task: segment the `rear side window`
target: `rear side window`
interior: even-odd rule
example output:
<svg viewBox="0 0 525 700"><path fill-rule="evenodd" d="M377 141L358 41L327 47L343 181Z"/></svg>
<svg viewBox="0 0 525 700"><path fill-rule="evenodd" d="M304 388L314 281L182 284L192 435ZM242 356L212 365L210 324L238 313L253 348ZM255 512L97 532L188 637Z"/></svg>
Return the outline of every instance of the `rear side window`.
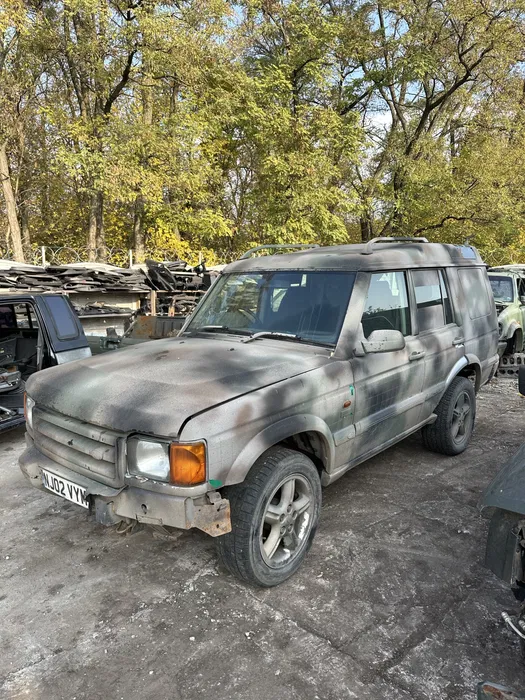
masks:
<svg viewBox="0 0 525 700"><path fill-rule="evenodd" d="M411 335L411 325L406 280L404 272L384 272L371 274L370 282L365 309L362 319L363 333L367 339L374 330L392 329L401 331L404 336Z"/></svg>
<svg viewBox="0 0 525 700"><path fill-rule="evenodd" d="M417 270L412 272L417 310L418 327L420 332L441 327L453 322L452 310L442 270L432 269L430 270Z"/></svg>
<svg viewBox="0 0 525 700"><path fill-rule="evenodd" d="M44 298L45 303L49 310L52 316L52 320L59 340L70 340L78 337L78 330L73 312L70 306L64 297L60 296L49 296Z"/></svg>
<svg viewBox="0 0 525 700"><path fill-rule="evenodd" d="M475 319L489 315L494 307L494 301L489 296L486 281L486 271L479 268L467 268L458 270L458 274L464 293L470 318Z"/></svg>

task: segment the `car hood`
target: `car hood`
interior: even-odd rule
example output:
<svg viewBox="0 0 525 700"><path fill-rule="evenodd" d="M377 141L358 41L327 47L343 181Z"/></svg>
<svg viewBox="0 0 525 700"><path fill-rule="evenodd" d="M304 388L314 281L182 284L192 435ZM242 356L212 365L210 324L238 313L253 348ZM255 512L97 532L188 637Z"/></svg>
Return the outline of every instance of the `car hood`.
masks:
<svg viewBox="0 0 525 700"><path fill-rule="evenodd" d="M327 351L316 354L311 347L293 346L287 341L259 340L244 345L236 339L198 338L175 338L141 343L124 350L106 353L68 364L47 369L32 376L27 382L27 392L39 405L96 425L124 432L136 431L173 438L178 435L184 422L192 416L242 395L308 371L331 361Z"/></svg>

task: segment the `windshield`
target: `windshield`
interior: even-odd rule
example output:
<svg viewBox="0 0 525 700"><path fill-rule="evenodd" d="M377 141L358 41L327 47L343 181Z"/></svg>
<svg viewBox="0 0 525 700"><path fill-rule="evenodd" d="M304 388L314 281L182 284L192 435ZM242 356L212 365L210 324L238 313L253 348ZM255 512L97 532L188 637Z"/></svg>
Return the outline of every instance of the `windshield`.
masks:
<svg viewBox="0 0 525 700"><path fill-rule="evenodd" d="M275 333L288 334L296 340L331 345L336 344L348 305L356 273L348 272L279 270L272 271L226 274L219 279L206 296L185 332L195 332L202 328L230 331L239 330L242 334Z"/></svg>
<svg viewBox="0 0 525 700"><path fill-rule="evenodd" d="M501 302L509 303L514 301L513 282L512 277L489 275L490 282L495 300Z"/></svg>

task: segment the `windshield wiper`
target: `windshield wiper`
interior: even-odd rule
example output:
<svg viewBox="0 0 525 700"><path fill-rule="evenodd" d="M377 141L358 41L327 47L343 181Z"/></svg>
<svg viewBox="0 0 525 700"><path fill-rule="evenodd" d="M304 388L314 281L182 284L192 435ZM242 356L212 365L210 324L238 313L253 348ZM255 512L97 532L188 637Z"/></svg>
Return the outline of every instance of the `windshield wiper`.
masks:
<svg viewBox="0 0 525 700"><path fill-rule="evenodd" d="M251 334L250 337L242 341L244 343L250 342L259 338L270 337L270 338L274 337L279 339L299 341L303 341L299 335L282 332L262 331Z"/></svg>
<svg viewBox="0 0 525 700"><path fill-rule="evenodd" d="M241 335L251 335L251 331L244 329L238 329L232 328L222 325L205 325L188 331L191 335L200 332L204 332L213 333L213 332L234 334Z"/></svg>

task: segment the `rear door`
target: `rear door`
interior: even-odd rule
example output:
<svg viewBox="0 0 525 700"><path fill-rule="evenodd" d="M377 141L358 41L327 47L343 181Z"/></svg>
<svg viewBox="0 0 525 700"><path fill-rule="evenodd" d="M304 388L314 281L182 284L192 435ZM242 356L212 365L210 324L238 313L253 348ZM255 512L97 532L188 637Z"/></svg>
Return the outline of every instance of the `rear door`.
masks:
<svg viewBox="0 0 525 700"><path fill-rule="evenodd" d="M374 330L399 330L405 338L405 346L402 350L358 355L351 361L354 370L356 451L352 458L362 457L383 447L419 423L423 399L424 358L425 350L413 332L413 322L406 272L400 271L371 273L367 297L361 321L362 337L368 338Z"/></svg>
<svg viewBox="0 0 525 700"><path fill-rule="evenodd" d="M415 321L417 336L425 350L424 369L425 401L421 420L427 419L433 411L445 388L447 378L457 363L461 361L465 354L465 340L462 328L457 322L450 295L446 269L419 269L411 271L410 275L416 308L416 317Z"/></svg>
<svg viewBox="0 0 525 700"><path fill-rule="evenodd" d="M63 295L54 294L34 297L46 330L50 351L54 354L57 364L60 364L92 355L81 324L67 296Z"/></svg>

